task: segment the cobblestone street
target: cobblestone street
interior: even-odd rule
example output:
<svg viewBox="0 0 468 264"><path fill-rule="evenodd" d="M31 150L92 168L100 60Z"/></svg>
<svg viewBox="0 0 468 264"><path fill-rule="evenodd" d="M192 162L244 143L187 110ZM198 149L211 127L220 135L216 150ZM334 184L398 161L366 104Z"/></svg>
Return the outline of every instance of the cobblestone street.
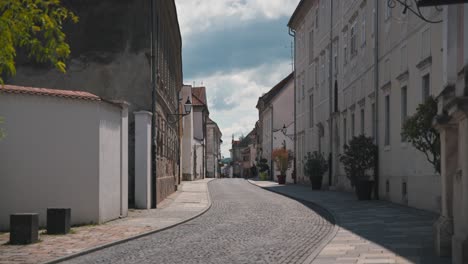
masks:
<svg viewBox="0 0 468 264"><path fill-rule="evenodd" d="M303 204L294 200L263 190L243 180L215 180L208 184L212 201L212 207L208 212L196 219L171 229L73 259L66 263L219 263L302 263L309 260L325 243L334 229L330 215L319 208L315 208L310 204Z"/></svg>

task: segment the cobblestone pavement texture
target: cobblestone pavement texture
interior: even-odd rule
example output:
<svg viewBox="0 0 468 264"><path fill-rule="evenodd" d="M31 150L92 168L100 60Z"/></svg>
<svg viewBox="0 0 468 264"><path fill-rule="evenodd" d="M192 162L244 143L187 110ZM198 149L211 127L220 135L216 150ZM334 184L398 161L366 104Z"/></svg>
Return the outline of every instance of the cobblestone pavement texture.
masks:
<svg viewBox="0 0 468 264"><path fill-rule="evenodd" d="M72 233L64 236L55 236L47 235L42 231L40 237L41 242L34 244L22 246L17 246L7 245L9 238L9 233L0 234L0 264L13 264L18 263L25 264L40 263L84 251L88 249L163 228L182 222L197 215L207 209L209 205L209 197L207 184L211 179L204 180L189 182L185 182L179 187L179 191L168 197L160 204L158 209L144 210L131 210L128 217L117 220L101 225L76 227L72 228Z"/></svg>
<svg viewBox="0 0 468 264"><path fill-rule="evenodd" d="M325 191L312 191L310 186L292 185L279 185L273 182L259 181L250 181L261 187L299 199L311 201L329 210L337 219L338 231L336 235L319 254L313 262L315 264L378 263L447 264L451 263L450 259L435 256L433 246L432 226L438 215L424 211L398 205L384 201L358 201L352 193Z"/></svg>
<svg viewBox="0 0 468 264"><path fill-rule="evenodd" d="M208 264L213 263L302 263L324 240L334 228L330 215L321 209L314 207L310 208L310 204L304 204L277 194L266 191L239 179L224 179L210 182L209 186L212 202L212 208L201 216L191 221L171 229L73 259L67 263L196 263Z"/></svg>

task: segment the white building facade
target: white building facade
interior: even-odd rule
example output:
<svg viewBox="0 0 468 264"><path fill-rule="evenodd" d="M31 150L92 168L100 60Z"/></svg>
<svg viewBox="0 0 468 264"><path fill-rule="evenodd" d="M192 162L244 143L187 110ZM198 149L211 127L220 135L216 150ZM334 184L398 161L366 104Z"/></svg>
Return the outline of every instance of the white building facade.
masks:
<svg viewBox="0 0 468 264"><path fill-rule="evenodd" d="M261 134L261 141L260 146L261 151L256 152L257 160L263 158L267 159L270 169L275 167L272 157L272 153L274 149L281 148L285 145L287 149L294 153L293 129L294 127L294 84L293 73L292 73L280 82L267 93L261 97L259 99L257 106L259 113L259 124L257 134ZM287 170L286 181L291 183L293 182L292 175L293 167ZM273 168L271 176L273 180L277 180L277 176L280 172ZM286 125L286 136L283 132L283 129Z"/></svg>
<svg viewBox="0 0 468 264"><path fill-rule="evenodd" d="M295 53L296 135L297 157L304 157L307 152L319 151L332 161L331 172L324 177L324 184L337 189L351 191L351 186L338 159L343 150L343 145L356 136L363 134L374 137L379 148L378 195L382 199L435 212L440 212L440 178L422 153L415 149L400 136L403 121L414 113L418 105L431 95L437 95L442 84L442 24L427 24L412 14L402 14L403 8L398 5L394 9L387 7L387 1L372 0L354 1L339 0L331 1L305 0L300 2L288 25L295 35ZM299 181L307 181L303 171L304 159L297 159L297 176ZM433 8L426 8L427 16L433 19L439 19L443 14Z"/></svg>
<svg viewBox="0 0 468 264"><path fill-rule="evenodd" d="M207 165L206 172L206 176L210 178L220 178L220 172L219 163L221 159L221 150L222 134L217 124L212 120L208 117L207 126L207 141L206 145L207 149L206 163Z"/></svg>
<svg viewBox="0 0 468 264"><path fill-rule="evenodd" d="M440 133L441 143L441 178L442 206L441 215L435 226L436 249L440 256L452 256L453 263L457 264L468 263L468 3L443 7L443 58L442 63L443 67L442 86L436 88L440 91L437 98L438 104L438 115L436 119L435 126Z"/></svg>

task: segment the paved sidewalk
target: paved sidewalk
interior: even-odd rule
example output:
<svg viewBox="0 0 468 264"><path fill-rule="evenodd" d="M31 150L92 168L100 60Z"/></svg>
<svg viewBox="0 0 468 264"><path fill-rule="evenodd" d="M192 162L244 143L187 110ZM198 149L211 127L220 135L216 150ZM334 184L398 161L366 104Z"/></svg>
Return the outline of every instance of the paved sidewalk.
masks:
<svg viewBox="0 0 468 264"><path fill-rule="evenodd" d="M9 233L0 234L0 264L4 264L23 263L27 264L48 262L69 255L74 254L107 244L152 232L184 222L206 211L210 207L211 203L209 196L207 185L211 178L192 182L183 182L178 191L167 198L160 204L158 209L144 210L130 210L128 217L110 222L100 225L92 226L74 227L69 235L61 236L53 236L44 234L40 234L40 242L35 244L23 246L18 246L6 245L9 239Z"/></svg>
<svg viewBox="0 0 468 264"><path fill-rule="evenodd" d="M449 264L451 259L436 257L433 250L432 223L437 219L437 215L424 211L401 206L383 201L358 201L353 193L348 193L328 191L312 191L309 186L297 185L279 185L273 182L263 181L250 181L250 182L266 189L292 197L313 202L327 209L335 216L339 228L336 236L332 239L312 262L314 264L382 263Z"/></svg>

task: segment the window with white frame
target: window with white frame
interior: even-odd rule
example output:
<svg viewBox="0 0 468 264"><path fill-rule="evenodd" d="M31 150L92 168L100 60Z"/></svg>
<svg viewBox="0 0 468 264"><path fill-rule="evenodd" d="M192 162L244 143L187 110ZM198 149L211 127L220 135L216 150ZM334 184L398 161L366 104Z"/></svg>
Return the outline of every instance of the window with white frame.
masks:
<svg viewBox="0 0 468 264"><path fill-rule="evenodd" d="M401 59L400 62L400 71L402 72L406 70L407 68L407 49L406 45L403 45L400 50Z"/></svg>
<svg viewBox="0 0 468 264"><path fill-rule="evenodd" d="M421 58L424 59L430 56L431 43L430 42L430 28L427 28L422 32L421 37L422 44L421 45Z"/></svg>
<svg viewBox="0 0 468 264"><path fill-rule="evenodd" d="M364 13L362 18L361 27L361 44L363 47L366 43L366 16L365 16L366 14Z"/></svg>
<svg viewBox="0 0 468 264"><path fill-rule="evenodd" d="M302 74L301 88L302 90L302 98L306 97L305 96L305 75L303 72Z"/></svg>
<svg viewBox="0 0 468 264"><path fill-rule="evenodd" d="M371 34L373 37L375 33L376 15L375 8L373 8L372 13L372 21L371 30Z"/></svg>
<svg viewBox="0 0 468 264"><path fill-rule="evenodd" d="M314 98L313 93L311 96L310 94L309 101L309 127L312 128L313 128L314 122Z"/></svg>
<svg viewBox="0 0 468 264"><path fill-rule="evenodd" d="M385 146L389 146L390 144L390 95L386 95L385 98L385 106L384 104L385 110L385 133L384 142Z"/></svg>
<svg viewBox="0 0 468 264"><path fill-rule="evenodd" d="M338 72L338 43L339 45L338 41L339 40L335 41L334 48L334 52L333 57L334 57L333 61L334 65L334 73L337 74Z"/></svg>
<svg viewBox="0 0 468 264"><path fill-rule="evenodd" d="M309 65L312 64L314 57L314 32L312 29L309 33Z"/></svg>
<svg viewBox="0 0 468 264"><path fill-rule="evenodd" d="M317 6L317 9L315 11L315 26L318 30L319 24L319 9Z"/></svg>
<svg viewBox="0 0 468 264"><path fill-rule="evenodd" d="M319 82L318 77L319 79L318 72L318 61L316 61L316 63L314 65L314 70L315 82L315 86L317 89Z"/></svg>
<svg viewBox="0 0 468 264"><path fill-rule="evenodd" d="M348 52L348 34L346 30L343 34L343 60L345 66L347 64Z"/></svg>
<svg viewBox="0 0 468 264"><path fill-rule="evenodd" d="M372 127L371 125L372 129L372 136L374 139L375 141L376 135L376 128L375 124L376 114L376 110L375 103L372 103L371 108L371 119Z"/></svg>
<svg viewBox="0 0 468 264"><path fill-rule="evenodd" d="M390 69L390 60L388 57L385 61L384 68L384 83L386 83L390 81L391 72Z"/></svg>
<svg viewBox="0 0 468 264"><path fill-rule="evenodd" d="M392 14L392 8L391 8L386 4L384 5L385 11L385 21L389 20Z"/></svg>
<svg viewBox="0 0 468 264"><path fill-rule="evenodd" d="M343 139L345 144L347 144L348 140L347 135L347 120L345 116L343 119Z"/></svg>
<svg viewBox="0 0 468 264"><path fill-rule="evenodd" d="M321 55L321 64L320 68L321 66L320 82L323 83L324 83L325 79L325 55L323 55L325 54Z"/></svg>
<svg viewBox="0 0 468 264"><path fill-rule="evenodd" d="M430 94L430 74L427 74L422 77L422 95L423 103L429 98Z"/></svg>
<svg viewBox="0 0 468 264"><path fill-rule="evenodd" d="M350 32L351 44L350 42L351 50L351 57L354 57L357 53L356 32L356 23L354 23L351 27Z"/></svg>
<svg viewBox="0 0 468 264"><path fill-rule="evenodd" d="M365 134L365 110L363 106L360 111L360 126L361 124L360 134L363 135Z"/></svg>
<svg viewBox="0 0 468 264"><path fill-rule="evenodd" d="M401 90L401 127L403 128L404 123L406 120L408 115L407 108L407 88L405 85ZM406 138L402 135L401 137L401 141L404 142L406 142Z"/></svg>

